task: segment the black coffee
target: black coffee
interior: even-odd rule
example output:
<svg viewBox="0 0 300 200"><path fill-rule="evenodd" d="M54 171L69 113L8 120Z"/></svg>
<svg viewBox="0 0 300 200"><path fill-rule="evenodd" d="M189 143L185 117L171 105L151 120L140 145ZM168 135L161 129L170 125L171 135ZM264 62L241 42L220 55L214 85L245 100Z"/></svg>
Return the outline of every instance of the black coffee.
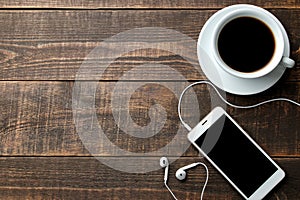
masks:
<svg viewBox="0 0 300 200"><path fill-rule="evenodd" d="M253 72L258 70L264 67L271 59L273 55L275 48L275 42L274 37L271 31L266 24L259 20L254 18L248 17L241 17L233 20L226 24L219 34L218 43L218 50L221 57L226 64L233 69L242 72Z"/></svg>

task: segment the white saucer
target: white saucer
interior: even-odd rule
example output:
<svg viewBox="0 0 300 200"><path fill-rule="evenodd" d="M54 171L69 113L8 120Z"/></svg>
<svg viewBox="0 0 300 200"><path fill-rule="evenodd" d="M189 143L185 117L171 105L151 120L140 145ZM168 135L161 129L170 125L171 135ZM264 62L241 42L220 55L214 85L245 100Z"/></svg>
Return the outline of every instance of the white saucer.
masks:
<svg viewBox="0 0 300 200"><path fill-rule="evenodd" d="M217 12L212 16L209 19L205 24L200 33L197 45L197 52L200 65L204 73L211 82L221 89L227 92L240 95L249 95L259 93L266 90L272 86L280 79L284 72L286 68L280 65L271 72L265 76L257 78L252 79L240 78L228 73L224 69L220 67L214 59L211 59L213 56L211 52L213 42L211 41L212 39L211 35L214 27L219 20L230 11L238 9L240 5L233 5L225 8ZM284 55L288 57L290 54L290 49L289 40L286 32L284 28L280 22L276 17L269 13L268 13L278 24L282 30L283 35L285 44ZM246 5L242 5L244 7Z"/></svg>

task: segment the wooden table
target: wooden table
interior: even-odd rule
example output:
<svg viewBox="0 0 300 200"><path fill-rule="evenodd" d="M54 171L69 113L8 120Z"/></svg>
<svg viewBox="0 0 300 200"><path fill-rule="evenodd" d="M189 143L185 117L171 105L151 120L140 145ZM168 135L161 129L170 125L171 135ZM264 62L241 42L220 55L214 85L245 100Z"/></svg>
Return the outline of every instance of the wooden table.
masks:
<svg viewBox="0 0 300 200"><path fill-rule="evenodd" d="M126 1L106 0L70 1L64 0L42 1L17 0L0 2L0 93L0 139L0 199L173 199L163 184L163 168L146 173L129 173L113 169L94 157L94 155L107 160L115 158L126 159L125 155L113 155L102 153L107 144L102 144L101 151L91 154L79 136L74 120L73 105L73 91L78 70L91 51L116 34L136 28L149 27L158 27L174 30L196 41L199 33L206 20L218 10L232 4L249 2L230 0L223 1L213 0L208 1L178 0L149 1L135 0ZM138 153L152 152L168 145L181 126L177 114L177 95L163 84L179 87L177 92L189 82L207 79L191 65L199 66L196 54L191 54L190 61L175 53L160 49L147 48L132 51L118 57L107 69L97 84L97 89L94 97L97 122L112 143L127 152ZM283 102L275 102L254 109L244 110L227 107L227 110L256 141L275 159L287 174L285 180L265 199L300 199L300 172L300 115L299 108L291 104ZM265 92L250 96L239 96L226 94L227 99L232 102L245 105L280 96L300 101L300 4L298 0L286 1L265 1L257 0L251 2L267 9L276 15L284 25L290 38L292 58L298 61L295 67L287 71L277 84ZM185 153L169 167L169 185L179 199L198 199L205 179L205 170L200 167L188 171L188 179L183 183L176 180L174 174L178 168L196 161L203 161L209 165L210 177L203 199L241 199L241 197L205 159L199 158L196 149L190 146ZM112 91L117 84L146 83L130 94L129 111L132 119L138 126L146 126L150 123L151 111L154 116L162 114L159 109L148 109L158 103L165 109L166 121L161 130L149 129L148 133L155 132L154 136L144 139L131 136L117 126L128 123L129 119L114 120L112 109L122 112L112 105ZM193 87L199 102L200 115L192 111L187 97L183 103L184 116L187 121L198 120L212 110L207 86L200 85ZM123 77L130 70L148 63L167 66L177 71L185 80L179 79L175 72L170 74L166 68L153 68L153 73L146 70L143 76ZM157 155L148 158L158 164L161 157ZM211 90L211 95L216 99L215 93ZM167 156L175 157L172 151ZM162 34L162 43L166 42ZM108 49L108 57L112 55ZM97 68L93 69L97 75Z"/></svg>

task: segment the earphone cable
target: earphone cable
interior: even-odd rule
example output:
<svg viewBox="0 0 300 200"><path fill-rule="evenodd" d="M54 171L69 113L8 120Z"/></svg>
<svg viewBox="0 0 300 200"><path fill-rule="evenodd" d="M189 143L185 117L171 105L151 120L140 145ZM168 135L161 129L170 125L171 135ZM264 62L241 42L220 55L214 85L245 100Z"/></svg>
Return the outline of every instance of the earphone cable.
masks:
<svg viewBox="0 0 300 200"><path fill-rule="evenodd" d="M209 177L209 171L206 165L207 164L205 164L201 162L197 162L196 164L198 165L202 165L205 168L206 172L206 179L201 192L200 200L203 200L204 191L205 191L208 181ZM167 184L167 181L164 181L165 186L169 191L175 200L178 200L175 195L172 191Z"/></svg>
<svg viewBox="0 0 300 200"><path fill-rule="evenodd" d="M189 131L191 131L192 128L185 122L184 121L181 115L181 107L182 99L187 90L196 85L201 84L206 84L212 87L223 102L232 107L240 109L245 109L254 108L267 103L278 101L284 101L300 106L300 103L297 102L290 99L284 98L276 98L264 101L253 105L243 106L234 104L229 102L222 96L217 88L211 82L207 81L199 81L194 83L193 83L186 87L182 92L179 99L178 104L178 112L179 118L184 127Z"/></svg>
<svg viewBox="0 0 300 200"><path fill-rule="evenodd" d="M175 200L178 200L172 191L167 184L167 181L164 181L165 186L169 191Z"/></svg>
<svg viewBox="0 0 300 200"><path fill-rule="evenodd" d="M205 168L206 172L206 179L204 184L203 187L201 194L200 200L201 199L202 200L203 198L204 192L206 188L208 181L209 175L209 171L206 165L207 164L205 164L201 162L197 163L201 165Z"/></svg>

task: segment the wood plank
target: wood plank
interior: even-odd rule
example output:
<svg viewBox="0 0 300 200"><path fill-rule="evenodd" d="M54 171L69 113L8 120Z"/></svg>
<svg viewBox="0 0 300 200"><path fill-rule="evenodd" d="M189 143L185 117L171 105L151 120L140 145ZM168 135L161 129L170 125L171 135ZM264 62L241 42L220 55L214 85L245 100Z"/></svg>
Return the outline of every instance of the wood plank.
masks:
<svg viewBox="0 0 300 200"><path fill-rule="evenodd" d="M90 157L81 158L63 157L2 157L0 160L0 199L97 199L101 196L101 199L173 199L163 184L163 177L164 169L159 169L152 172L140 174L122 172L111 169L94 158ZM168 184L179 199L199 199L201 189L205 180L205 172L203 168L199 167L189 170L187 180L183 182L177 181L174 175L177 169L185 165L198 161L198 158L187 158L183 157L170 165ZM286 179L276 187L266 199L299 199L300 174L298 172L300 165L300 158L282 158L274 160L286 171ZM204 194L204 199L242 199L240 196L229 184L211 165L204 161L208 166L210 174L208 184ZM159 162L159 157L153 157L152 160Z"/></svg>
<svg viewBox="0 0 300 200"><path fill-rule="evenodd" d="M178 71L189 80L205 79L203 73L199 73L194 69L199 67L196 51L196 43L200 31L206 20L217 10L181 10L180 12L173 10L123 10L119 11L109 10L104 11L96 10L69 11L65 10L23 10L9 11L1 10L0 15L0 22L1 26L0 33L0 80L74 80L77 72L87 55L106 40L119 33L136 28L147 27L157 27L173 29L191 38L196 42L189 49L178 48L184 52L188 52L188 61L179 54L161 49L171 42L178 43L178 37L171 38L159 29L156 34L146 32L135 35L134 39L148 38L153 43L150 36L159 35L158 49L146 49L136 50L123 55L114 61L107 70L102 80L118 80L123 73L135 67L145 64L164 64ZM290 37L293 58L297 61L297 66L291 70L287 70L286 80L293 81L300 80L300 50L300 36L299 32L300 28L300 9L276 9L271 11L282 21ZM163 75L170 80L177 80L170 71L156 68L149 76ZM112 58L116 48L115 45L107 46L106 56L96 59L100 62L107 62L107 59ZM104 70L104 65L91 66L91 70L97 72ZM98 73L94 73L88 78L93 79L99 79ZM118 38L113 44L121 44ZM126 45L131 42L125 39ZM181 45L187 44L183 40ZM88 58L87 62L94 62ZM140 79L136 75L135 79Z"/></svg>
<svg viewBox="0 0 300 200"><path fill-rule="evenodd" d="M103 8L110 9L154 9L152 8L158 9L162 8L167 9L198 9L217 8L221 8L230 5L240 3L249 3L249 1L243 0L228 0L220 2L221 1L213 0L208 1L202 0L197 1L195 0L172 0L174 1L166 0L157 1L135 0L125 0L121 1L113 0L103 0L99 1L95 0L80 0L72 1L62 0L60 1L56 0L47 2L42 0L33 1L31 0L19 0L15 1L2 1L0 4L0 8L61 8L84 9L99 9ZM269 0L265 1L259 0L251 1L251 3L256 5L268 8L299 8L300 6L299 1L295 0L285 1L273 1Z"/></svg>
<svg viewBox="0 0 300 200"><path fill-rule="evenodd" d="M22 156L27 155L34 155L59 156L90 155L81 141L75 127L72 109L72 94L74 86L73 82L22 81L16 82L10 81L6 82L2 81L0 85L0 113L0 134L1 142L0 149L1 155L11 156L16 155ZM76 94L87 101L95 101L96 121L112 143L128 152L141 152L156 155L154 151L166 146L177 135L180 125L177 113L177 100L176 93L179 94L187 84L183 82L165 82L157 81L147 82L126 81L122 82L102 82L98 83L95 97L86 95L90 88L84 88ZM300 116L299 108L291 104L283 102L275 102L254 109L244 110L228 108L227 110L256 141L269 153L274 156L300 156L299 144ZM221 104L214 92L209 93L205 85L194 87L196 96L189 91L183 101L182 109L184 118L192 127L212 109L211 99L215 101L215 105ZM247 105L280 96L300 102L300 82L282 82L266 92L257 95L245 97L238 97L234 95L227 95L228 100L237 104ZM166 153L170 155L179 155L185 141L182 140ZM95 155L108 156L104 151L111 146L103 141L98 141L100 146ZM82 122L90 122L92 110L87 107L82 110ZM112 96L116 98L130 96L129 106L124 99L116 99L117 104L112 102ZM189 148L185 155L194 157L197 153L194 148ZM122 117L118 119L119 114L129 109L130 117ZM116 84L120 85L118 92L114 95L111 94L116 88ZM152 106L159 103L165 111ZM145 134L144 138L136 138L137 133ZM135 129L130 118L140 127ZM145 126L149 128L140 132L138 131ZM116 117L112 114L113 109L117 112ZM199 104L200 114L196 111ZM182 134L188 134L184 129ZM151 138L148 134L154 134ZM76 111L80 113L80 109Z"/></svg>

